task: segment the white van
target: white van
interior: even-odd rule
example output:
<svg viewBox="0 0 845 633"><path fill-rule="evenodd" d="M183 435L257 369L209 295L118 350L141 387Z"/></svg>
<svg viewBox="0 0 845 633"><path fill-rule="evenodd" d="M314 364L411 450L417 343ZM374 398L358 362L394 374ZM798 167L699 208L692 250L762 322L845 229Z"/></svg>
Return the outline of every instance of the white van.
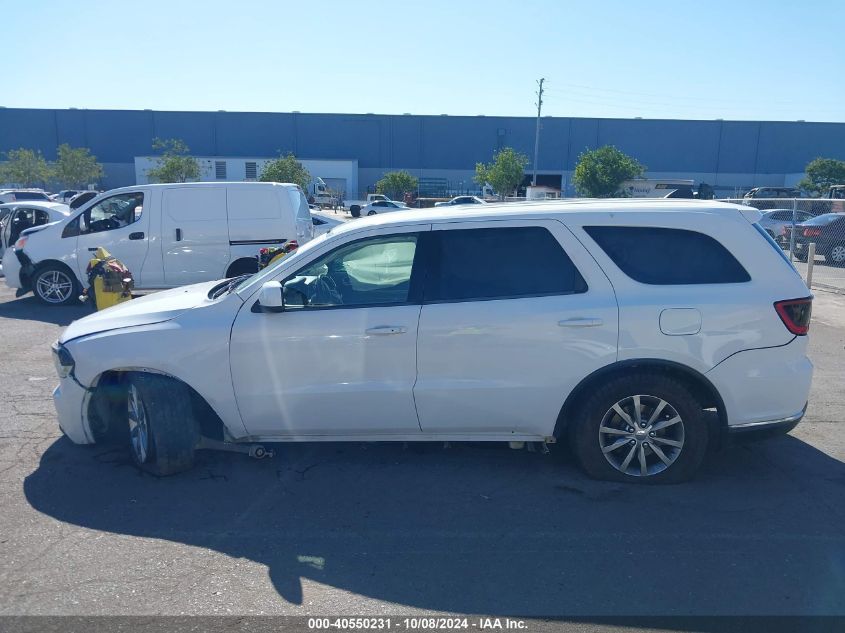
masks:
<svg viewBox="0 0 845 633"><path fill-rule="evenodd" d="M72 303L87 284L86 268L92 252L101 246L126 264L133 274L137 289L165 288L235 276L257 271L257 253L261 247L277 245L294 240L302 245L313 237L314 229L306 197L297 184L229 182L143 185L112 190L101 194L60 222L24 231L13 249L9 248L2 259L7 285L19 289L19 295L31 289L37 298L46 304L57 305Z"/></svg>

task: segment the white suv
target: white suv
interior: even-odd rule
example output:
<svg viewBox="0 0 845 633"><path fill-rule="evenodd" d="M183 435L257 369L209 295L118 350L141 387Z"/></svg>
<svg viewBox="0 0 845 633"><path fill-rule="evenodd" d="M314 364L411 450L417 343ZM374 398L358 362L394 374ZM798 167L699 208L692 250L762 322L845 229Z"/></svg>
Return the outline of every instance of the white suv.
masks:
<svg viewBox="0 0 845 633"><path fill-rule="evenodd" d="M813 369L806 355L811 299L800 277L756 222L760 214L751 207L699 201L622 200L496 205L393 213L339 226L251 278L200 284L150 295L81 319L67 328L53 350L61 382L54 395L61 428L76 443L94 443L123 433L139 466L160 475L190 468L197 447L256 449L264 441L454 441L569 442L583 468L594 477L625 481L678 482L694 474L708 449L730 433L789 431L804 415Z"/></svg>

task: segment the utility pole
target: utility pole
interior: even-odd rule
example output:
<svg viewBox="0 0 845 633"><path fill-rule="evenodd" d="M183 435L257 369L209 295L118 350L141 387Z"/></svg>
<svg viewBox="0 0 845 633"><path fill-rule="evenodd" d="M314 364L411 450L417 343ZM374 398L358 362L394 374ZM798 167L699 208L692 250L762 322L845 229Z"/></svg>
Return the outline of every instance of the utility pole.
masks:
<svg viewBox="0 0 845 633"><path fill-rule="evenodd" d="M535 187L537 184L537 167L539 147L540 127L541 110L543 102L542 98L544 89L543 90L544 78L542 78L538 81L539 89L537 93L536 92L538 98L536 103L537 107L537 113L535 137L534 159L533 166L533 178L532 183Z"/></svg>

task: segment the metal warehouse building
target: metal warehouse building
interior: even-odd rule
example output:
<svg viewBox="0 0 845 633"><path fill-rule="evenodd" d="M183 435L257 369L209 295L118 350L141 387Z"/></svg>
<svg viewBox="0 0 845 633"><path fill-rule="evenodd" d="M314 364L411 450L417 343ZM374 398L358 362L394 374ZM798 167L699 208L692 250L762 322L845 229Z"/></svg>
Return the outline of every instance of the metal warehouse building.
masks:
<svg viewBox="0 0 845 633"><path fill-rule="evenodd" d="M142 178L154 138L181 138L204 163L203 179L247 179L256 175L253 163L291 151L311 167L313 176L322 176L352 197L372 186L386 170L405 169L419 177L424 186L447 186L451 189L472 188L475 163L489 161L494 151L507 145L533 157L534 117L268 113L24 109L0 108L0 152L23 147L40 150L48 160L54 160L59 143L88 147L105 166L104 188L134 184ZM755 186L789 186L801 179L806 163L818 156L845 159L845 123L616 119L543 117L538 168L541 184L559 186L572 196L571 176L581 151L612 143L647 166L649 177L690 178L713 185L721 196Z"/></svg>

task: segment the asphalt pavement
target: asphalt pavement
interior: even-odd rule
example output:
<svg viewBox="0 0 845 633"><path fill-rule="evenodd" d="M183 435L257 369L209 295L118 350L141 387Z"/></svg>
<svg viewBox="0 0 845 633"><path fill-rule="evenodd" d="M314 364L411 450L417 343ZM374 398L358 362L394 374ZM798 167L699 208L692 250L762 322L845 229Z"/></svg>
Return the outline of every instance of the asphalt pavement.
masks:
<svg viewBox="0 0 845 633"><path fill-rule="evenodd" d="M600 623L610 616L663 615L845 615L845 388L845 297L817 290L810 344L816 374L807 418L787 437L726 449L710 455L695 482L676 486L630 486L588 480L561 449L550 453L509 450L505 445L377 444L279 444L275 459L256 461L239 454L202 452L195 470L161 480L137 471L124 448L74 446L58 432L50 393L56 381L49 348L65 324L87 313L85 307L45 308L30 297L19 299L0 281L0 577L0 614L143 615L213 614L379 615L441 612L562 616Z"/></svg>

